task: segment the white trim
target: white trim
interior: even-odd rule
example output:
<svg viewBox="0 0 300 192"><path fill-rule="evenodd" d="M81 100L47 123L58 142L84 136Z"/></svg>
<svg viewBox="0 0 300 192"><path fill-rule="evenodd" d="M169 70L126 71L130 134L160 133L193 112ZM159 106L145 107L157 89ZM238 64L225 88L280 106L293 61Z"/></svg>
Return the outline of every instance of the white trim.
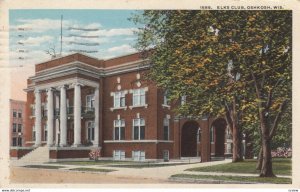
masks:
<svg viewBox="0 0 300 192"><path fill-rule="evenodd" d="M114 107L110 108L110 111L119 110L117 109L122 109L127 110L127 106L123 106L125 107L115 107L117 108Z"/></svg>
<svg viewBox="0 0 300 192"><path fill-rule="evenodd" d="M104 143L174 143L174 141L172 140L167 140L169 141L165 140L104 140Z"/></svg>
<svg viewBox="0 0 300 192"><path fill-rule="evenodd" d="M38 85L35 87L41 90L45 90L50 87L57 87L55 88L66 85L70 85L74 83L78 83L83 85L92 87L97 88L99 88L99 83L97 82L95 82L81 78L80 78L74 77L76 78L71 78L54 82L49 83L40 85Z"/></svg>
<svg viewBox="0 0 300 192"><path fill-rule="evenodd" d="M166 108L170 109L170 105L168 105L162 104L163 109L164 108Z"/></svg>
<svg viewBox="0 0 300 192"><path fill-rule="evenodd" d="M144 104L146 105L141 105L133 106L129 106L130 109L136 108L143 107L147 108L148 106L148 104Z"/></svg>

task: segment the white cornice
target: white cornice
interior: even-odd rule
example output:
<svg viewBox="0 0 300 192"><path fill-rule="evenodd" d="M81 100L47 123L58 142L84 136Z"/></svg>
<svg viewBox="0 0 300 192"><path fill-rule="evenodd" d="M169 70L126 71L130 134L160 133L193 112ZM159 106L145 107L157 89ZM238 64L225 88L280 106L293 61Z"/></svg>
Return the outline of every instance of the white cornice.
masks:
<svg viewBox="0 0 300 192"><path fill-rule="evenodd" d="M72 85L74 83L79 83L85 86L96 87L94 88L99 88L99 83L97 82L91 81L86 79L80 78L74 77L76 78L71 78L54 82L38 85L35 86L35 89L41 90L45 90L51 87L56 88L60 86L67 85Z"/></svg>
<svg viewBox="0 0 300 192"><path fill-rule="evenodd" d="M175 141L171 140L104 140L104 143L172 143Z"/></svg>

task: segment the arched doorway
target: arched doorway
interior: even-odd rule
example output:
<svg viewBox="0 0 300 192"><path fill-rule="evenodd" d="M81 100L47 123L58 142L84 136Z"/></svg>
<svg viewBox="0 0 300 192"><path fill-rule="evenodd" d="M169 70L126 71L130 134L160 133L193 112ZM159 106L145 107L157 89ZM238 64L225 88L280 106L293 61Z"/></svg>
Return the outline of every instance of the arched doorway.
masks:
<svg viewBox="0 0 300 192"><path fill-rule="evenodd" d="M199 127L199 124L195 121L189 121L183 124L185 125L182 126L181 141L181 157L196 157L197 155L197 138L199 138L199 136L197 135Z"/></svg>
<svg viewBox="0 0 300 192"><path fill-rule="evenodd" d="M217 157L224 157L225 151L225 132L227 124L224 118L218 118L212 123L212 127L211 131L213 131L213 133L211 133L211 137L213 137L214 138L210 140L214 140L211 142L215 144L213 145L211 146L215 148L211 150L214 151L214 156Z"/></svg>

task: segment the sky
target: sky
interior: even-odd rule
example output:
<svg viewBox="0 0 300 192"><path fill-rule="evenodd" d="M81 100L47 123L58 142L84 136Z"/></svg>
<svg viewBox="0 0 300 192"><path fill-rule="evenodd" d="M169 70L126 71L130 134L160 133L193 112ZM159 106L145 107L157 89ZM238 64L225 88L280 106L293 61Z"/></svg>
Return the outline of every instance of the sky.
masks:
<svg viewBox="0 0 300 192"><path fill-rule="evenodd" d="M61 29L62 29L62 56L71 54L79 50L87 51L85 54L101 59L107 59L136 52L134 48L136 37L134 33L140 27L128 20L132 15L138 13L138 11L132 10L63 10L31 9L29 10L19 9L9 11L9 18L10 32L9 36L10 56L10 64L13 68L12 83L15 85L12 91L12 95L13 99L26 100L26 95L23 89L26 88L26 79L30 76L34 75L34 65L41 62L51 59L51 55L46 53L49 51L53 55L53 48L58 55L60 52ZM61 15L63 18L61 28Z"/></svg>

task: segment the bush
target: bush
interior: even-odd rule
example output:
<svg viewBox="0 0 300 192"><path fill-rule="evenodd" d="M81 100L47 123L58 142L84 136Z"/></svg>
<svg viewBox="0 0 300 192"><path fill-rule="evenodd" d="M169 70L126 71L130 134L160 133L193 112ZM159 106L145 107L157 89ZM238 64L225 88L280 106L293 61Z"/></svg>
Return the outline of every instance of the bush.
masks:
<svg viewBox="0 0 300 192"><path fill-rule="evenodd" d="M292 150L291 148L279 147L277 149L272 151L271 153L272 157L285 157L285 158L293 156L292 155Z"/></svg>
<svg viewBox="0 0 300 192"><path fill-rule="evenodd" d="M94 149L90 151L89 156L90 160L92 160L96 161L100 158L100 154L101 152L100 148L96 148L98 149Z"/></svg>

